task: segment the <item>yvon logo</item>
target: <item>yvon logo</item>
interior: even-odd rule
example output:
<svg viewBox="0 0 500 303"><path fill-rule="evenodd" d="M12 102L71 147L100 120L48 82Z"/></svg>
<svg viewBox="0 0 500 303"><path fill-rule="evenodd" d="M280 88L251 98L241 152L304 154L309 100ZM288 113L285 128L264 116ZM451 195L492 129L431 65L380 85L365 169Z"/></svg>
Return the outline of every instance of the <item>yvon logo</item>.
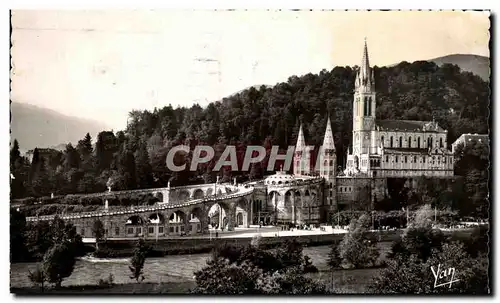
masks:
<svg viewBox="0 0 500 303"><path fill-rule="evenodd" d="M436 270L433 265L432 267L431 265L431 270L434 276L435 280L434 284L434 288L440 287L442 286L449 285L449 288L451 288L453 283L460 281L458 279L454 279L455 273L455 268L451 267L446 269L441 268L441 264L439 264Z"/></svg>

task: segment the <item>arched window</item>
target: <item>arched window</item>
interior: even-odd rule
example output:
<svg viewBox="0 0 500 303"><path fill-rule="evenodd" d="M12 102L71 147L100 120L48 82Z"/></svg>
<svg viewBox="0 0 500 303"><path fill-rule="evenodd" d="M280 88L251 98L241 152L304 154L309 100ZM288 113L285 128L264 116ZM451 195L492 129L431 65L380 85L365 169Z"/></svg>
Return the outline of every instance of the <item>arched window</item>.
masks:
<svg viewBox="0 0 500 303"><path fill-rule="evenodd" d="M364 97L364 114L362 115L367 116L368 114L368 98L366 97Z"/></svg>
<svg viewBox="0 0 500 303"><path fill-rule="evenodd" d="M402 136L400 136L399 141L399 147L402 148L403 139Z"/></svg>
<svg viewBox="0 0 500 303"><path fill-rule="evenodd" d="M333 166L333 160L330 160L330 166Z"/></svg>
<svg viewBox="0 0 500 303"><path fill-rule="evenodd" d="M382 145L386 145L384 143L384 136L381 136L381 141Z"/></svg>
<svg viewBox="0 0 500 303"><path fill-rule="evenodd" d="M417 140L417 148L420 148L420 137L418 137Z"/></svg>
<svg viewBox="0 0 500 303"><path fill-rule="evenodd" d="M395 156L395 161L397 164L398 160L398 156Z"/></svg>
<svg viewBox="0 0 500 303"><path fill-rule="evenodd" d="M393 138L391 135L390 140L390 146L392 149L393 145Z"/></svg>
<svg viewBox="0 0 500 303"><path fill-rule="evenodd" d="M371 116L372 106L372 99L370 96L368 99L368 116Z"/></svg>
<svg viewBox="0 0 500 303"><path fill-rule="evenodd" d="M405 156L405 163L407 163L407 156Z"/></svg>
<svg viewBox="0 0 500 303"><path fill-rule="evenodd" d="M408 148L411 148L411 139L412 141L411 135L408 139Z"/></svg>
<svg viewBox="0 0 500 303"><path fill-rule="evenodd" d="M443 140L444 139L440 138L440 148L443 148Z"/></svg>
<svg viewBox="0 0 500 303"><path fill-rule="evenodd" d="M414 156L414 161L412 162L416 163L417 162L417 158L418 157Z"/></svg>
<svg viewBox="0 0 500 303"><path fill-rule="evenodd" d="M385 161L385 162L389 162L389 160L388 156L386 156Z"/></svg>
<svg viewBox="0 0 500 303"><path fill-rule="evenodd" d="M432 137L429 137L428 139L428 143L426 144L428 144L427 148L432 148L433 146L433 142Z"/></svg>

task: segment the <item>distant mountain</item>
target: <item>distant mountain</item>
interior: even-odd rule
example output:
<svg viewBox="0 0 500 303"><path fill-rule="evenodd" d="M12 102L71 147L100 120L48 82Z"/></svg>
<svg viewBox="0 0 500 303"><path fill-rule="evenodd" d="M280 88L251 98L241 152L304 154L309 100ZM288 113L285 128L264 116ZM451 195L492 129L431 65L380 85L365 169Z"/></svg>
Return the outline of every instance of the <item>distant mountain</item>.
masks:
<svg viewBox="0 0 500 303"><path fill-rule="evenodd" d="M487 57L477 55L465 54L454 54L450 55L444 56L431 59L424 59L423 61L433 62L439 66L446 64L453 64L459 66L462 71L467 71L477 75L485 81L489 82L490 74L490 59ZM395 63L397 64L387 65L387 67L394 67L400 63Z"/></svg>
<svg viewBox="0 0 500 303"><path fill-rule="evenodd" d="M427 60L433 62L440 66L443 64L453 64L459 66L461 70L470 72L475 74L481 77L485 81L489 81L490 77L490 59L487 57L477 55L463 54L454 54Z"/></svg>
<svg viewBox="0 0 500 303"><path fill-rule="evenodd" d="M100 122L64 115L56 111L23 103L11 102L11 142L17 139L20 145L21 152L25 152L36 147L61 149L66 144L70 142L74 144L84 137L88 131L94 140L97 134L101 131L110 129L105 124Z"/></svg>

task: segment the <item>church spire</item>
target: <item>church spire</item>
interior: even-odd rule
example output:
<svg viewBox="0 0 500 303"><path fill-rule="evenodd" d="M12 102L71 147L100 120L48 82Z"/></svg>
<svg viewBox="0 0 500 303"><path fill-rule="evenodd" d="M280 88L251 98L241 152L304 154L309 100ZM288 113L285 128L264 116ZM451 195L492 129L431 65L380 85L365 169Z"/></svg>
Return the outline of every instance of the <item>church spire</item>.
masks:
<svg viewBox="0 0 500 303"><path fill-rule="evenodd" d="M333 134L331 126L330 117L328 117L328 119L325 133L324 137L323 146L323 150L335 150L335 146L334 141Z"/></svg>
<svg viewBox="0 0 500 303"><path fill-rule="evenodd" d="M362 81L362 82L367 83L364 81L369 81L371 77L370 67L369 60L367 45L366 39L365 37L364 46L362 61L360 68L360 77Z"/></svg>
<svg viewBox="0 0 500 303"><path fill-rule="evenodd" d="M299 132L298 134L296 146L295 150L297 151L301 151L306 147L305 142L303 130L302 124L301 122Z"/></svg>
<svg viewBox="0 0 500 303"><path fill-rule="evenodd" d="M374 89L374 76L373 71L370 66L369 59L367 43L365 37L364 46L362 60L359 70L356 77L356 89L370 91Z"/></svg>

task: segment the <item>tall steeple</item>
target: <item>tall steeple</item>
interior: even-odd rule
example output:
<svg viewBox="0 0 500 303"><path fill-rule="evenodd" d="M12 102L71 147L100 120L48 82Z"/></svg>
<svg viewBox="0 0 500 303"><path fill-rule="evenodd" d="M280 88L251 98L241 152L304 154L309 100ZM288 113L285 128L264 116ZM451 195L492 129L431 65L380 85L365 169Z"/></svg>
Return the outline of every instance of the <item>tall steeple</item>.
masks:
<svg viewBox="0 0 500 303"><path fill-rule="evenodd" d="M305 147L306 146L305 141L303 130L302 123L301 123L298 136L297 139L296 147L295 151L303 151Z"/></svg>
<svg viewBox="0 0 500 303"><path fill-rule="evenodd" d="M310 158L309 152L307 149L303 131L302 123L301 123L295 149L293 162L294 164L294 175L307 175L311 173Z"/></svg>
<svg viewBox="0 0 500 303"><path fill-rule="evenodd" d="M335 150L335 146L334 141L333 134L331 126L330 117L328 117L328 119L325 133L324 137L323 146L323 150Z"/></svg>
<svg viewBox="0 0 500 303"><path fill-rule="evenodd" d="M333 188L335 181L330 180L336 177L336 165L337 165L333 133L332 131L330 118L328 118L322 149L319 160L319 175L324 178L330 183L329 188ZM328 194L329 198L328 199L330 206L331 202L332 195Z"/></svg>
<svg viewBox="0 0 500 303"><path fill-rule="evenodd" d="M370 68L368 52L366 39L365 37L364 44L364 48L361 66L360 67L360 73L361 79L369 79L371 75L370 74Z"/></svg>
<svg viewBox="0 0 500 303"><path fill-rule="evenodd" d="M362 60L356 79L356 89L358 90L369 91L373 90L374 80L374 76L373 71L370 66L366 39L365 37L364 46Z"/></svg>

